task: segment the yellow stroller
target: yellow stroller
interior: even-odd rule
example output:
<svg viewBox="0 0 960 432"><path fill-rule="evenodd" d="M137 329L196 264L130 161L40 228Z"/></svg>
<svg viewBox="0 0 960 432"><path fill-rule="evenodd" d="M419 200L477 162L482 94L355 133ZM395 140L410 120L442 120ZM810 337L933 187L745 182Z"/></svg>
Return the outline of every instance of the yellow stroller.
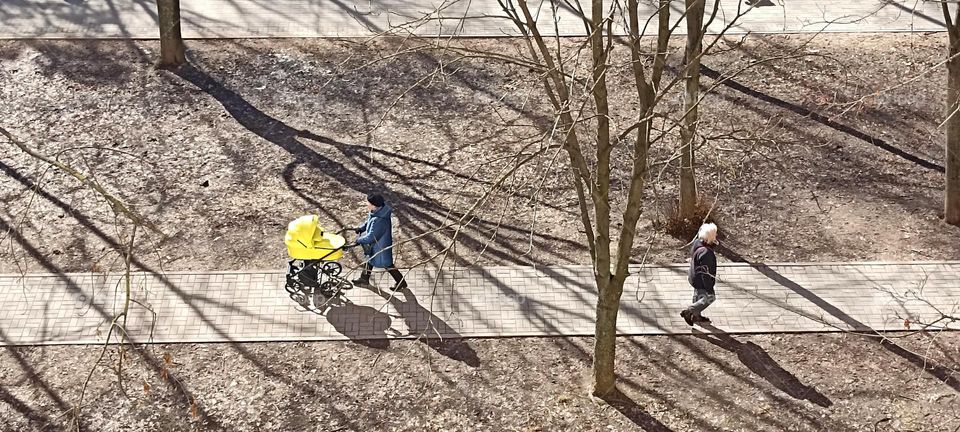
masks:
<svg viewBox="0 0 960 432"><path fill-rule="evenodd" d="M337 262L343 255L343 250L347 247L345 239L338 233L325 232L318 224L319 217L315 215L308 215L297 218L289 224L284 240L290 257L286 279L285 289L292 299L305 307L309 307L309 303L312 299L314 308L322 309L330 300L339 296L342 292L353 288L353 284L348 280L339 276L343 267Z"/></svg>

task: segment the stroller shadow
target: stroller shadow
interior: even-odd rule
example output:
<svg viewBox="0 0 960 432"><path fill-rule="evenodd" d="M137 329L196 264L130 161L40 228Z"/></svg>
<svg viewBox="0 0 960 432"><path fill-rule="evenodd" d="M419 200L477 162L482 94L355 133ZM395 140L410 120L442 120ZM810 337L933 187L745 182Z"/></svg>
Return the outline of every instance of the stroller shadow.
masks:
<svg viewBox="0 0 960 432"><path fill-rule="evenodd" d="M409 336L416 336L418 341L423 343L438 353L451 359L462 362L471 367L480 367L480 361L476 352L463 338L458 332L441 319L420 304L410 288L400 292L392 293L373 288L374 292L388 301L395 310L399 313L409 330Z"/></svg>
<svg viewBox="0 0 960 432"><path fill-rule="evenodd" d="M829 407L833 405L832 401L811 386L805 385L794 375L782 367L761 347L749 341L741 342L725 332L709 324L700 324L703 328L708 330L712 333L693 332L693 335L732 353L736 354L742 364L777 388L793 398L800 400L807 400L821 407Z"/></svg>
<svg viewBox="0 0 960 432"><path fill-rule="evenodd" d="M389 347L388 331L391 326L391 319L387 314L372 307L356 305L348 301L340 301L330 307L324 315L337 332L347 337L353 342L370 348L385 349Z"/></svg>

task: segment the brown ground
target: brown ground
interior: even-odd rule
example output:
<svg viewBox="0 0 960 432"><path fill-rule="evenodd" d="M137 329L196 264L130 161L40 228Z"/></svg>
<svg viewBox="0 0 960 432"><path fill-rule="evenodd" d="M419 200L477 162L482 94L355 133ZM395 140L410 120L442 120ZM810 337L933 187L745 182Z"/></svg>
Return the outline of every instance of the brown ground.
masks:
<svg viewBox="0 0 960 432"><path fill-rule="evenodd" d="M169 237L154 254L156 236L142 239L141 262L156 269L158 257L166 270L277 269L286 255L281 240L287 221L300 214L319 211L328 227L355 223L363 217L363 193L382 188L397 208L397 239L408 239L434 228L473 201L504 162L488 162L512 153L537 126L549 121L532 75L518 68L479 62L467 63L409 92L388 112L391 102L436 67L434 56L413 53L357 70L357 65L383 54L345 41L321 40L193 41L190 52L197 67L175 75L150 68L154 43L0 41L3 125L32 145L87 170L155 221ZM872 98L840 116L840 104L894 86L942 59L943 36L937 35L828 35L802 46L806 37L768 36L750 38L741 49L711 56L704 62L711 70L730 72L755 59L803 52L803 58L775 61L745 72L706 100L701 131L709 137L731 133L764 139L749 141L713 138L698 153L701 193L719 197L717 215L728 246L745 259L761 261L914 260L956 259L960 254L959 229L942 224L942 133L936 128L942 117L941 70ZM0 223L19 228L0 248L0 271L79 271L112 267L113 217L101 201L72 181L11 148L2 159ZM516 195L500 194L462 235L456 251L461 264L585 263L587 259L575 204L562 158L556 167L541 159L507 183ZM651 228L673 197L676 162L655 170L635 259L651 244L652 261L681 262L683 242ZM628 70L620 60L610 73L616 124L622 126L630 114ZM404 245L398 253L400 265L413 263L444 246L450 230ZM654 148L654 161L663 161L673 149L674 133ZM549 173L532 206L529 199L544 172ZM503 40L467 42L479 46L510 44ZM40 178L39 197L29 193ZM493 238L478 261L476 254Z"/></svg>
<svg viewBox="0 0 960 432"><path fill-rule="evenodd" d="M191 42L194 68L175 75L150 68L157 46L148 42L0 41L0 123L30 144L88 171L155 221L170 238L145 237L138 252L142 266L169 270L278 269L285 255L280 239L287 222L302 213L319 212L330 227L361 219L363 192L382 188L397 208L397 238L410 238L437 225L480 193L501 163L488 161L513 152L533 128L549 121L532 75L515 67L470 63L406 94L370 135L396 96L436 67L435 57L409 54L353 72L347 71L379 53L344 41L318 40ZM193 424L188 403L160 378L161 354L171 352L177 386L196 400L204 429L255 430L485 429L490 430L623 430L640 425L652 430L956 430L960 425L957 380L941 369L926 373L903 358L907 354L858 337L836 335L742 337L713 343L692 337L623 339L619 366L627 402L619 411L584 400L581 379L588 366L589 340L537 339L473 340L432 350L422 343L391 341L385 350L352 343L151 346L155 370L137 356L125 373L129 400L117 393L116 379L104 369L96 373L85 418L92 430L182 430ZM840 116L841 104L895 85L941 60L945 35L827 35L802 48L808 57L773 62L743 74L707 99L702 130L709 137L737 130L762 134L760 142L712 138L698 154L702 194L719 197L718 219L732 253L723 258L768 261L907 260L958 259L960 230L940 222L942 70L879 95ZM94 195L8 146L0 158L0 241L0 271L84 271L116 268L114 217ZM476 228L467 230L456 250L458 262L487 264L586 263L586 257L563 162L552 168L545 159L508 182L516 194L484 207ZM35 429L73 404L84 372L97 353L94 347L6 349L0 356L0 429ZM680 262L683 242L651 229L675 191L675 162L651 188L636 255L650 242L654 262ZM806 38L787 36L750 37L742 48L707 58L710 70L729 72L752 60L794 51ZM610 70L618 125L629 117L627 70L621 65ZM407 265L438 250L449 231L402 247L399 262ZM945 368L957 369L959 339L948 333L929 352ZM543 171L550 172L532 207L527 201ZM656 161L667 158L674 139L654 149ZM926 340L911 338L901 342L915 350L925 350ZM469 43L505 46L502 39ZM494 240L478 261L477 254L494 234Z"/></svg>
<svg viewBox="0 0 960 432"><path fill-rule="evenodd" d="M583 386L589 366L590 338L478 339L434 345L399 340L367 342L175 345L149 347L150 361L161 369L165 353L171 357L167 381L139 355L123 371L128 398L120 392L114 372L105 366L99 368L89 389L84 419L87 430L178 431L188 430L269 431L464 430L515 431L614 430L689 431L953 431L960 427L960 372L945 382L937 378L942 369L925 372L875 340L851 335L822 335L704 336L621 338L618 344L620 384L624 394L611 406L590 401ZM98 347L11 348L0 353L0 430L39 430L48 423L63 424L62 410L75 402L86 368L98 355ZM960 368L960 333L947 333L935 338L909 337L895 342L919 353L930 353L931 365ZM191 401L196 400L196 418L191 413Z"/></svg>

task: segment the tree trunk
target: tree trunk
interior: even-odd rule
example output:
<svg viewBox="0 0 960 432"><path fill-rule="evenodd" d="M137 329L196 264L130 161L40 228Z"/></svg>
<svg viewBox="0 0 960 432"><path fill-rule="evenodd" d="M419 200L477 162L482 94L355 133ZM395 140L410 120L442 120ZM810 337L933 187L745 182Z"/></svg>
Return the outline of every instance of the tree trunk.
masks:
<svg viewBox="0 0 960 432"><path fill-rule="evenodd" d="M595 337L593 367L593 395L601 398L610 394L615 388L615 357L616 325L622 288L622 284L616 286L609 281L602 283L598 282L598 299L596 312Z"/></svg>
<svg viewBox="0 0 960 432"><path fill-rule="evenodd" d="M594 384L593 393L598 396L607 395L614 387L614 371L616 323L620 293L610 288L611 272L610 199L611 155L613 147L610 137L610 131L606 74L607 47L604 46L605 36L603 29L604 19L603 0L593 0L590 27L590 43L593 55L592 74L593 79L592 92L597 112L596 159L596 178L594 199L595 223L594 239L596 243L593 266L598 290L597 319L595 326L594 369Z"/></svg>
<svg viewBox="0 0 960 432"><path fill-rule="evenodd" d="M949 32L949 52L950 59L947 64L948 74L946 106L946 111L949 118L946 125L945 170L945 196L944 219L947 223L960 226L960 115L957 111L960 106L960 58L956 57L960 51L960 30ZM954 27L960 25L960 23L953 23Z"/></svg>
<svg viewBox="0 0 960 432"><path fill-rule="evenodd" d="M679 209L681 218L692 218L696 209L698 195L694 167L694 144L699 119L698 104L700 81L700 55L702 51L702 26L705 7L704 0L685 0L687 11L686 21L687 29L687 43L684 60L685 82L684 114L681 127L681 155Z"/></svg>
<svg viewBox="0 0 960 432"><path fill-rule="evenodd" d="M181 34L180 23L180 7L179 0L157 0L157 5L159 20L161 55L159 66L164 67L176 67L185 63L185 48Z"/></svg>

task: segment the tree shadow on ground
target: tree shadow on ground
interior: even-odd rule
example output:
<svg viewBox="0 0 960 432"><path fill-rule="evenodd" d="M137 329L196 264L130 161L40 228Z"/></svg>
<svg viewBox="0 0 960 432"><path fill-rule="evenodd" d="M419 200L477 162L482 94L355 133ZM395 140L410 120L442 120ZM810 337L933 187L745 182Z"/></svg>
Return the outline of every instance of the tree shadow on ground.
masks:
<svg viewBox="0 0 960 432"><path fill-rule="evenodd" d="M368 165L349 167L328 155L321 153L300 141L300 137L331 146L341 151L345 149L356 150L353 146L304 130L294 128L260 110L235 92L194 65L187 64L176 70L175 74L216 100L244 128L288 152L294 159L284 171L284 180L293 191L311 203L319 204L292 183L292 169L298 165L305 165L321 173L347 188L357 192L358 198L372 191L382 191L389 201L397 204L394 209L400 222L409 221L425 234L463 216L462 212L445 209L435 200L421 192L417 195L387 190L384 179L372 171L375 167L397 178L405 178L404 174L380 162L370 161ZM488 254L510 264L527 264L523 258L526 254L522 244L503 244L497 248L485 248L486 240L478 235L461 230L458 239L471 250L485 250ZM552 244L559 242L572 246L580 246L577 242L553 236L538 234L532 242L535 248L553 254L552 259L560 261L567 257L554 251ZM443 241L432 236L423 236L413 247L422 247L421 242L439 249L444 249ZM526 232L523 228L503 224L495 226L500 230L512 232ZM467 257L451 252L452 259L461 264L469 264ZM484 221L474 221L464 224L476 228L488 228ZM419 188L405 180L404 185L416 192ZM327 214L331 218L336 219L335 215Z"/></svg>
<svg viewBox="0 0 960 432"><path fill-rule="evenodd" d="M864 335L875 341L888 351L920 368L955 391L960 392L960 378L958 378L958 372L939 364L928 358L907 350L874 329L821 298L811 291L784 276L766 264L760 263L752 263L741 255L725 246L719 245L715 251L735 262L745 263L760 273L814 304L832 316L851 327L854 332Z"/></svg>
<svg viewBox="0 0 960 432"><path fill-rule="evenodd" d="M659 380L643 382L627 377L619 377L620 384L649 398L667 404L675 403L673 412L684 411L693 423L690 430L713 430L717 427L707 418L701 417L697 410L697 405L701 403L724 406L730 416L755 425L754 429L763 430L786 430L799 426L798 420L809 430L831 430L824 423L825 419L791 404L792 400L778 394L769 394L770 398L794 419L787 419L780 415L759 415L751 408L740 403L737 397L732 395L729 389L712 385L703 385L696 388L696 398L687 399L690 391L676 392L677 388L662 388L658 386ZM724 357L715 355L712 350L704 349L701 344L693 343L692 337L669 338L686 348L690 354L715 367L722 373L751 388L751 394L762 390L760 383L741 370L735 367ZM702 370L695 370L689 367L684 360L676 360L656 362L652 367L668 379L681 384L697 383L703 380ZM653 347L653 344L640 344L637 338L628 338L627 342L639 350L638 358L672 358L677 355L677 351L666 352Z"/></svg>
<svg viewBox="0 0 960 432"><path fill-rule="evenodd" d="M32 366L33 361L24 356L16 346L5 346L2 350L10 355L21 369L24 375L24 381L49 397L60 411L65 411L69 410L69 405L53 387L41 377L40 373ZM42 425L41 429L55 425L55 420L42 412L33 408L25 401L20 399L4 386L0 386L0 401L8 405L32 422L37 422ZM11 343L4 330L0 328L0 342L7 344Z"/></svg>
<svg viewBox="0 0 960 432"><path fill-rule="evenodd" d="M865 142L924 168L942 173L945 171L943 166L910 153L889 143L882 139L873 136L847 125L836 122L828 117L788 101L767 94L749 87L734 80L726 78L719 72L706 65L701 65L701 74L715 80L724 79L720 83L729 88L810 119L838 131L859 139Z"/></svg>
<svg viewBox="0 0 960 432"><path fill-rule="evenodd" d="M601 399L630 420L644 431L653 432L672 432L672 430L644 410L630 397L618 389L615 389Z"/></svg>
<svg viewBox="0 0 960 432"><path fill-rule="evenodd" d="M132 257L131 262L134 266L158 277L164 286L180 298L207 324L216 329L217 333L231 341L230 346L267 375L273 377L283 377L280 374L242 345L232 341L222 326L216 324L213 320L197 303L205 300L197 296L192 296L174 284L160 271L154 269L136 257ZM125 247L114 238L95 225L88 217L75 209L69 204L45 190L42 186L31 181L10 166L0 163L0 171L17 180L37 194L73 217L86 229L118 252L124 251ZM68 291L76 295L84 295L83 289L67 276L63 270L48 260L37 247L30 243L15 226L4 219L0 217L0 230L9 233L11 241L19 246L48 272L55 276L66 285ZM164 360L157 357L136 335L127 334L126 338L135 353L139 355L150 369L159 376L165 368ZM196 397L183 381L177 378L173 372L168 372L173 381L180 383L175 393L176 401L190 407ZM108 324L114 318L114 314L107 310L104 305L91 302L89 307ZM202 406L198 405L197 412L200 419L208 425L220 425L219 419ZM49 388L42 383L37 384L61 406L66 407L66 403ZM0 340L6 341L6 336L0 332Z"/></svg>
<svg viewBox="0 0 960 432"><path fill-rule="evenodd" d="M741 342L731 336L727 333L709 324L701 324L702 327L712 332L710 333L702 333L696 330L693 335L732 353L736 354L742 364L780 390L796 399L809 401L821 407L830 407L834 403L814 388L803 384L796 376L786 370L761 347L750 341Z"/></svg>
<svg viewBox="0 0 960 432"><path fill-rule="evenodd" d="M111 50L96 41L79 41L69 45L55 42L43 41L32 41L28 43L41 55L36 61L40 74L47 78L60 77L82 84L93 86L111 86L123 82L129 81L134 73L134 68L130 63L128 52ZM131 43L131 51L138 52L135 44ZM136 59L133 61L146 63L145 59ZM102 61L90 62L90 58L96 58Z"/></svg>

